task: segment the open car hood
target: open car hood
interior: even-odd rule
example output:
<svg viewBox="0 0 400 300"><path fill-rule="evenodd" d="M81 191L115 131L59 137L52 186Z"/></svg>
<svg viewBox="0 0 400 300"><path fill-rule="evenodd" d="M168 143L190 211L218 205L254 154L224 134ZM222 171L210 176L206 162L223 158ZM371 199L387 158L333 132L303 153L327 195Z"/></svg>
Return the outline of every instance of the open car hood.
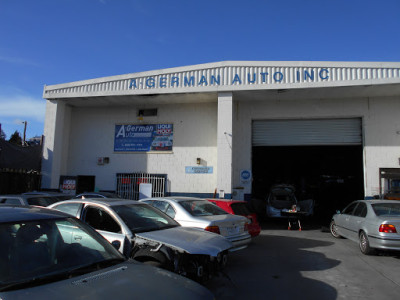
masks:
<svg viewBox="0 0 400 300"><path fill-rule="evenodd" d="M233 247L230 241L220 235L199 229L187 227L175 227L167 229L140 233L135 233L136 239L138 238L163 244L176 250L193 254L198 254L209 255L215 257L222 251L228 250Z"/></svg>

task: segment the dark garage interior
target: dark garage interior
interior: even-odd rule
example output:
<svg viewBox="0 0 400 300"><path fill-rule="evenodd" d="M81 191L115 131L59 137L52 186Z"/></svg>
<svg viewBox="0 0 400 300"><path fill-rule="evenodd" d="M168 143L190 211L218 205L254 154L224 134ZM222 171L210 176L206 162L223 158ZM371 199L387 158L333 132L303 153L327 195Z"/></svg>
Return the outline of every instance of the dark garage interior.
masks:
<svg viewBox="0 0 400 300"><path fill-rule="evenodd" d="M336 210L342 210L351 200L364 199L362 146L263 146L253 147L252 156L253 184L252 189L254 198L266 200L270 189L272 185L281 183L294 185L296 189L296 196L298 200L315 199L314 215L311 220L322 225L326 225Z"/></svg>

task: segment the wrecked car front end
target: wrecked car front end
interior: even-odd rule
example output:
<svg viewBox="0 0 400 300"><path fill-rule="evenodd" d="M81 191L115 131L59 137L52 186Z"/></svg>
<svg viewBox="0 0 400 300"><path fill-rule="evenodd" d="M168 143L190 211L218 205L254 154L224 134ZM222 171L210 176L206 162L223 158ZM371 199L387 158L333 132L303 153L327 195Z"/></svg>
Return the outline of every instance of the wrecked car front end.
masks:
<svg viewBox="0 0 400 300"><path fill-rule="evenodd" d="M136 233L132 241L133 247L131 255L134 259L160 266L197 281L204 281L216 274L226 266L228 258L228 250L234 246L227 239L219 235L198 229L179 226L172 228L161 230L140 233Z"/></svg>

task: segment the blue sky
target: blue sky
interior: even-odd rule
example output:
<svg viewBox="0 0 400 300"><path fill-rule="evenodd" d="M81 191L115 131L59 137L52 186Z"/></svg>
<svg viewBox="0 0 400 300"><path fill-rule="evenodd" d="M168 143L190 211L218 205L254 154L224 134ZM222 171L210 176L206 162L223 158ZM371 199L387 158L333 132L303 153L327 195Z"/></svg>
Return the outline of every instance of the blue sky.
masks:
<svg viewBox="0 0 400 300"><path fill-rule="evenodd" d="M250 0L244 1L226 0L5 0L0 0L0 122L8 139L14 131L23 132L23 121L28 121L27 138L43 134L45 101L42 97L43 86L93 78L227 60L276 61L400 61L400 0Z"/></svg>

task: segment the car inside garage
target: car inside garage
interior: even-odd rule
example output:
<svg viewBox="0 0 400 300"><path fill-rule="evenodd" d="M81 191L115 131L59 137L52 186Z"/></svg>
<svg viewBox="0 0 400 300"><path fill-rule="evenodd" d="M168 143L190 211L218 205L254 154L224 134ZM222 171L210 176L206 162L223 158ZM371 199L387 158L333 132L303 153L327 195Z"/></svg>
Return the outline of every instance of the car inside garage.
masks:
<svg viewBox="0 0 400 300"><path fill-rule="evenodd" d="M342 119L286 120L261 120L253 121L253 130L252 143L253 197L266 200L272 186L278 184L289 184L294 186L296 190L296 196L298 200L314 199L315 203L313 220L322 224L327 223L336 210L341 209L353 200L364 198L362 133L361 118Z"/></svg>

